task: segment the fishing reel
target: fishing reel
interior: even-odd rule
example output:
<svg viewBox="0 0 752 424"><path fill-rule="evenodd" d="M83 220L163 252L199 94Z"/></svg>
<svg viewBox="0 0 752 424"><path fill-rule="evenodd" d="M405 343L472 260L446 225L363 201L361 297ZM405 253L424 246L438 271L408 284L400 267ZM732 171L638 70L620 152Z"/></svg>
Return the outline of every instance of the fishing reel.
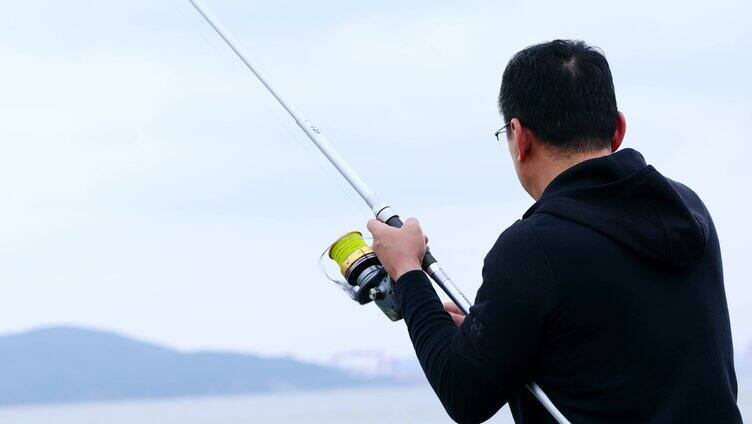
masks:
<svg viewBox="0 0 752 424"><path fill-rule="evenodd" d="M320 259L320 266L327 277L347 293L350 298L363 305L373 301L391 321L397 321L403 318L398 304L393 282L371 248L366 242L360 232L350 232L341 237L330 246ZM335 263L339 266L339 270L345 281L338 277L333 278L327 270L323 260L325 255Z"/></svg>

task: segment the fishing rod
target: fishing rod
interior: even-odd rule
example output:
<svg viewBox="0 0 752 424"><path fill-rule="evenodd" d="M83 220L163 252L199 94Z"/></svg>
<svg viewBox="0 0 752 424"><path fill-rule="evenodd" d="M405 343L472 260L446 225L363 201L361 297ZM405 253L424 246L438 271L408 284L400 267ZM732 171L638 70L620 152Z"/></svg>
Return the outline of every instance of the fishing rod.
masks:
<svg viewBox="0 0 752 424"><path fill-rule="evenodd" d="M382 201L336 151L319 129L307 116L292 103L289 99L251 59L212 13L198 0L188 0L248 68L276 99L308 137L347 181L371 209L375 217L380 221L390 226L400 228L404 223L390 205ZM395 321L401 318L401 313L398 309L394 293L393 283L388 277L371 250L363 240L359 233L349 233L336 241L329 249L329 256L337 262L350 287L343 286L352 298L362 304L374 301L391 320ZM466 316L469 312L471 303L455 285L427 247L426 253L422 261L422 268L459 308ZM562 424L570 424L535 381L525 385L557 421Z"/></svg>

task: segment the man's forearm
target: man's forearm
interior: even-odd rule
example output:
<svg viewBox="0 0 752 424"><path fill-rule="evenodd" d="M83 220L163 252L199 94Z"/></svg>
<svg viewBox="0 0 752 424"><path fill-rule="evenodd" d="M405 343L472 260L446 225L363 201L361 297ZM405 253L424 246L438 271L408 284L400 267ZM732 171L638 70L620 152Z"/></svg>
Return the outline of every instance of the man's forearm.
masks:
<svg viewBox="0 0 752 424"><path fill-rule="evenodd" d="M493 386L483 378L478 378L477 373L469 367L464 358L455 350L458 333L458 328L444 308L426 275L421 271L412 271L403 275L396 283L397 294L406 324L419 361L431 385L449 414L455 421L463 423L482 422L494 414L503 404Z"/></svg>

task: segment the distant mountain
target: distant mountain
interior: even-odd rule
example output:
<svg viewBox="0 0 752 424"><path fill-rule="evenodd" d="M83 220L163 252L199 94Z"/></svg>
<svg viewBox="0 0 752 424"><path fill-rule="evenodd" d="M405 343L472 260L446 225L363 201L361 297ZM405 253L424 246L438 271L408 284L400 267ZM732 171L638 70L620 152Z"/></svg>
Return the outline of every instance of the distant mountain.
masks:
<svg viewBox="0 0 752 424"><path fill-rule="evenodd" d="M0 405L36 403L48 403L205 395L236 394L280 390L301 390L347 386L365 382L348 375L342 370L281 358L265 358L252 355L215 352L184 353L160 346L131 339L117 334L87 329L67 327L54 327L0 337Z"/></svg>

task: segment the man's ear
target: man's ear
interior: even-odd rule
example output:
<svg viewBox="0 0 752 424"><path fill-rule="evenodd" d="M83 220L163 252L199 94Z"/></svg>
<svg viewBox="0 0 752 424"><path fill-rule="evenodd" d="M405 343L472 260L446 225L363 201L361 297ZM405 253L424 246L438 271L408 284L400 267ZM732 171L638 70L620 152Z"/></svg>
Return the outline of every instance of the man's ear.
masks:
<svg viewBox="0 0 752 424"><path fill-rule="evenodd" d="M625 136L626 130L626 121L625 117L623 113L619 111L617 115L616 128L611 143L611 151L614 152L620 147Z"/></svg>
<svg viewBox="0 0 752 424"><path fill-rule="evenodd" d="M513 118L510 122L510 126L516 143L517 151L517 161L521 163L529 156L532 140L532 134L530 130L522 125L518 118Z"/></svg>

